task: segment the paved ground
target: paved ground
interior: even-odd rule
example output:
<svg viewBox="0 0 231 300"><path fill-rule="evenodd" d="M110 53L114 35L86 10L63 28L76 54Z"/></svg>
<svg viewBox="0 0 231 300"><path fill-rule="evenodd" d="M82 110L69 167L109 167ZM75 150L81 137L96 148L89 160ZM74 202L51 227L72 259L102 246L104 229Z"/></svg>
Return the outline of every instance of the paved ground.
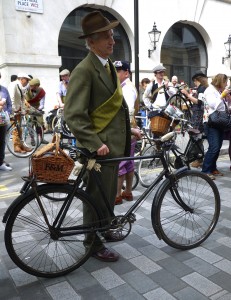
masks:
<svg viewBox="0 0 231 300"><path fill-rule="evenodd" d="M226 175L217 179L216 183L220 191L222 207L219 222L214 232L200 247L189 251L179 251L168 246L163 242L158 240L153 231L150 219L150 211L152 200L152 194L137 212L137 222L133 225L131 234L124 241L108 244L122 256L117 263L104 263L91 258L80 268L66 276L53 279L44 279L31 276L17 268L7 255L4 243L4 224L0 222L0 299L24 300L39 299L47 300L72 299L94 300L111 299L130 299L134 300L145 299L163 299L167 300L176 299L185 300L194 299L198 300L209 299L214 300L218 299L223 300L231 299L231 200L230 193L231 181L230 162L226 154L219 157L218 167ZM20 177L27 174L28 168L28 159L19 159L7 154L7 161L12 162L13 172L0 172L0 220L9 205L16 196L22 184ZM126 203L116 208L122 212L130 203ZM137 197L143 190L139 186L133 193Z"/></svg>

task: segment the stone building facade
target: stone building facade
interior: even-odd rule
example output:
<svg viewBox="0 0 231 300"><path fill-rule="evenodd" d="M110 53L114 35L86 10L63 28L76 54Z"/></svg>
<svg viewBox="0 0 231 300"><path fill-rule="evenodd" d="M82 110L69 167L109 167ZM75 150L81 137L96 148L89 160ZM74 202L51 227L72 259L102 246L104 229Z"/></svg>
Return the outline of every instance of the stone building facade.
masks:
<svg viewBox="0 0 231 300"><path fill-rule="evenodd" d="M206 71L209 77L219 73L224 73L231 76L231 61L229 57L222 62L222 57L228 57L224 45L230 34L231 0L164 0L160 1L146 0L91 0L87 1L81 0L16 0L0 0L0 71L2 75L1 84L8 86L10 79L10 75L24 72L40 79L41 85L46 91L46 110L51 109L56 102L56 95L59 79L59 71L65 68L73 68L87 53L83 44L75 44L81 32L81 18L87 11L99 9L120 21L120 29L115 36L119 42L115 53L119 56L112 59L119 59L130 60L132 72L135 73L135 54L134 29L136 24L139 29L139 69L136 73L140 80L144 77L153 78L152 68L160 62L167 66L167 76L177 75L183 80L189 81L193 72L199 68ZM155 49L148 58L148 49L152 49L148 33L152 28L155 22L161 34ZM138 3L139 14L139 22L134 21L134 3Z"/></svg>

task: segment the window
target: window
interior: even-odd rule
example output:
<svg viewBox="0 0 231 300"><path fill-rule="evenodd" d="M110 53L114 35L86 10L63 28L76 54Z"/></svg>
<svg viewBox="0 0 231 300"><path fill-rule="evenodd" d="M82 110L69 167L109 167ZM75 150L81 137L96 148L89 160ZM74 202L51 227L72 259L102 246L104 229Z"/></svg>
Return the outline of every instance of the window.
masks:
<svg viewBox="0 0 231 300"><path fill-rule="evenodd" d="M170 78L174 75L178 76L178 80L186 82L190 85L192 85L191 77L196 71L201 70L206 74L207 68L207 55L206 46L202 37L198 31L191 25L185 24L178 22L173 25L167 32L163 41L161 52L161 61L167 69L167 74L169 74Z"/></svg>

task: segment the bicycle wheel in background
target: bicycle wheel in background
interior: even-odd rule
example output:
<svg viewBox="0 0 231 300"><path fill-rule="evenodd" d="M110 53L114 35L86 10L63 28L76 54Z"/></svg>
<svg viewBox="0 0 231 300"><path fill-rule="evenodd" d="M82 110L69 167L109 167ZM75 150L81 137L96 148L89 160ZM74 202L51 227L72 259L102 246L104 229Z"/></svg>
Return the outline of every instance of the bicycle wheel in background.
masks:
<svg viewBox="0 0 231 300"><path fill-rule="evenodd" d="M158 158L149 158L147 159L143 159L139 161L138 168L138 173L140 182L143 187L149 187L151 184L163 169L163 166L161 160ZM152 156L155 154L155 150L153 146L149 146L144 152L142 156Z"/></svg>
<svg viewBox="0 0 231 300"><path fill-rule="evenodd" d="M168 179L163 182L156 194L152 205L151 216L153 227L159 238L161 237L167 244L175 248L185 250L195 248L208 238L216 226L220 212L220 196L216 185L207 175L198 171L188 170L187 171L176 176L176 185L173 187ZM192 210L189 211L179 204L179 198Z"/></svg>
<svg viewBox="0 0 231 300"><path fill-rule="evenodd" d="M7 132L6 141L7 147L10 152L15 156L21 158L29 157L30 156L35 152L39 145L38 142L38 137L36 132L32 127L25 125L21 125L20 129L21 133L21 143L31 149L31 151L30 152L22 153L16 152L14 151L13 134L18 134L18 130L17 127L11 127L9 131Z"/></svg>
<svg viewBox="0 0 231 300"><path fill-rule="evenodd" d="M37 121L33 121L32 126L32 128L36 131L38 140L38 146L40 146L42 141L44 138L44 130L42 125Z"/></svg>
<svg viewBox="0 0 231 300"><path fill-rule="evenodd" d="M183 118L189 121L191 120L192 114L191 107L191 103L185 99L185 98L178 94L177 94L170 97L167 102L167 106L169 104L171 104L175 106L181 110L184 113Z"/></svg>
<svg viewBox="0 0 231 300"><path fill-rule="evenodd" d="M132 190L134 190L137 186L139 182L139 177L137 171L135 170L134 172L132 186ZM126 186L124 184L122 187L123 191L124 190Z"/></svg>
<svg viewBox="0 0 231 300"><path fill-rule="evenodd" d="M32 275L37 276L50 278L64 275L76 269L84 263L90 257L96 234L93 231L94 226L98 226L98 216L96 211L87 198L84 197L83 192L76 192L62 224L63 231L56 228L57 224L55 222L57 216L68 194L73 189L67 185L42 185L37 188L38 195L47 218L48 218L49 226L46 221L36 198L35 194L31 191L21 196L22 200L12 212L7 221L5 229L5 242L6 248L10 257L19 268ZM93 215L94 224L84 224L83 217L83 206ZM75 235L63 237L61 235L61 231L65 233L71 226L75 226ZM84 244L85 238L85 234L91 232L91 241L86 248Z"/></svg>

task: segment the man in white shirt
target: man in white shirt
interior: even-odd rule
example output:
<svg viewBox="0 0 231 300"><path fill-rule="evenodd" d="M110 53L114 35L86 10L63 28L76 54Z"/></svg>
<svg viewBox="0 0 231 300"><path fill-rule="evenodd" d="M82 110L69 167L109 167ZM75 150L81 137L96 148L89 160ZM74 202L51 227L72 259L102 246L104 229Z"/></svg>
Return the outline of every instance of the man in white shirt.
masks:
<svg viewBox="0 0 231 300"><path fill-rule="evenodd" d="M18 79L15 81L11 82L8 88L8 89L12 103L12 109L13 113L19 113L25 114L26 110L25 105L25 99L26 87L28 83L31 78L25 73L19 73L18 75ZM15 130L14 129L13 134L14 151L20 153L32 152L32 149L22 144L22 143L19 136L17 131ZM20 118L20 114L16 117Z"/></svg>
<svg viewBox="0 0 231 300"><path fill-rule="evenodd" d="M149 110L156 109L164 108L170 96L175 94L175 90L173 87L169 87L169 81L164 80L165 73L166 69L162 64L158 64L153 70L155 76L155 80L150 83L146 88L143 95L143 101L145 105Z"/></svg>

